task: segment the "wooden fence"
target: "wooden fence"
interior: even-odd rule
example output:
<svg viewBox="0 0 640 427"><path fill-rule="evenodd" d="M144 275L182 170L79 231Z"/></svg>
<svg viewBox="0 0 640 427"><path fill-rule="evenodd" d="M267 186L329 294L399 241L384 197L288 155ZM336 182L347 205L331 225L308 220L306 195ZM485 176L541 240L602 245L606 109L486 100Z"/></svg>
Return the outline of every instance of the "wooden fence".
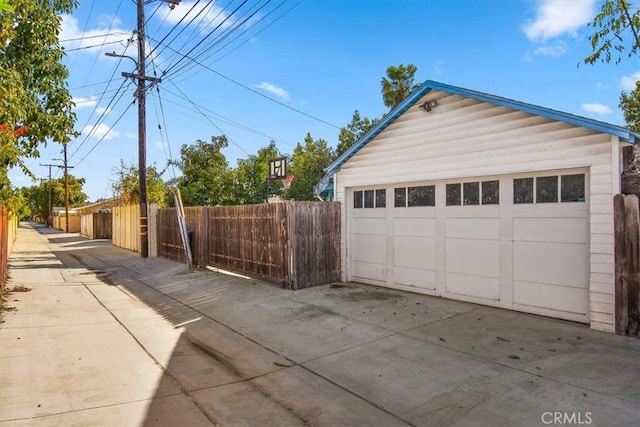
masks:
<svg viewBox="0 0 640 427"><path fill-rule="evenodd" d="M127 205L129 206L112 207L112 245L131 250L135 252L140 252L140 205Z"/></svg>
<svg viewBox="0 0 640 427"><path fill-rule="evenodd" d="M0 286L4 283L7 277L8 269L8 260L16 236L18 220L7 207L0 205Z"/></svg>
<svg viewBox="0 0 640 427"><path fill-rule="evenodd" d="M80 234L91 239L112 239L112 213L108 212L95 212L81 215L81 227Z"/></svg>
<svg viewBox="0 0 640 427"><path fill-rule="evenodd" d="M9 212L7 208L0 205L0 286L5 282L7 275L7 268L9 253Z"/></svg>
<svg viewBox="0 0 640 427"><path fill-rule="evenodd" d="M190 236L194 262L201 266L206 265L237 272L271 281L292 289L296 289L340 280L340 203L288 202L268 204L220 207L185 207L185 215ZM158 255L179 261L186 261L179 232L175 209L159 209L157 218L158 236Z"/></svg>
<svg viewBox="0 0 640 427"><path fill-rule="evenodd" d="M638 196L632 195L625 195L619 194L614 197L615 245L615 332L618 334L639 337L640 333L640 209Z"/></svg>

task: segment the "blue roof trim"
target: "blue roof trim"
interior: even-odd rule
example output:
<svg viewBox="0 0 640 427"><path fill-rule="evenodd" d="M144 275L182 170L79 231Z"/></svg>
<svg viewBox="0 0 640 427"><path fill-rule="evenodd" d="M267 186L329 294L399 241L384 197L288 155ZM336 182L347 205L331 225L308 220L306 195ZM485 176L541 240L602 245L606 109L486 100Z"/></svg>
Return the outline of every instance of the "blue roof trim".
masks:
<svg viewBox="0 0 640 427"><path fill-rule="evenodd" d="M616 136L626 143L637 144L640 140L640 134L620 126L607 123L547 108L485 93L449 85L435 81L427 80L406 99L394 109L389 112L382 120L339 157L326 169L327 173L320 182L313 188L317 195L323 193L332 181L332 175L338 171L342 165L416 103L421 98L432 90L436 90L502 106L555 120L590 129L596 131Z"/></svg>

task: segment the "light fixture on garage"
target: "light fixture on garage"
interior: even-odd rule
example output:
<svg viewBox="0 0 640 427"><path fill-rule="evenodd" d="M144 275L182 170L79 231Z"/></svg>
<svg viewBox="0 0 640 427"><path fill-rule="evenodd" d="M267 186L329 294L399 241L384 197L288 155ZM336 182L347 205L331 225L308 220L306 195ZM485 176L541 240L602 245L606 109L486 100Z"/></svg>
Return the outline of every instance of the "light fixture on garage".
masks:
<svg viewBox="0 0 640 427"><path fill-rule="evenodd" d="M425 101L423 104L419 105L419 109L420 109L426 112L430 112L431 111L433 107L437 106L438 104L436 100L432 100L430 101Z"/></svg>

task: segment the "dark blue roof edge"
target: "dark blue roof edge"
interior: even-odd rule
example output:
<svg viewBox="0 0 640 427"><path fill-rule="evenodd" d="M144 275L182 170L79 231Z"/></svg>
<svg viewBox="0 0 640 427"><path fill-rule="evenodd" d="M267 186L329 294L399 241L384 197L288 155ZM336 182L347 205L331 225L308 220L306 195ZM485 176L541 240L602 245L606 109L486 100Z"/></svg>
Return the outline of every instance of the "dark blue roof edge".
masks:
<svg viewBox="0 0 640 427"><path fill-rule="evenodd" d="M640 139L640 134L620 126L583 117L498 96L433 81L427 80L406 99L394 109L389 112L382 120L339 157L326 169L327 174L316 187L319 187L321 183L328 183L328 177L339 170L342 165L401 115L409 109L415 102L433 89L494 104L556 120L617 136L623 141L636 145Z"/></svg>

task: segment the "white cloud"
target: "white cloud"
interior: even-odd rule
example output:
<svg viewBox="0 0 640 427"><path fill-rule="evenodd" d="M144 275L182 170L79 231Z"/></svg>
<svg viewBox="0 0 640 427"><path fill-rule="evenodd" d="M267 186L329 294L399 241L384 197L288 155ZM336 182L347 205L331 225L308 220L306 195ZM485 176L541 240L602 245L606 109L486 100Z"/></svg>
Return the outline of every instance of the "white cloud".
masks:
<svg viewBox="0 0 640 427"><path fill-rule="evenodd" d="M153 142L153 146L158 149L163 149L167 147L168 145L162 141L160 140L156 140Z"/></svg>
<svg viewBox="0 0 640 427"><path fill-rule="evenodd" d="M100 22L96 28L83 30L79 25L77 18L71 15L62 15L61 30L59 35L59 39L62 45L67 51L74 50L81 52L95 54L99 54L101 58L104 58L103 53L114 51L122 53L124 47L128 45L128 41L132 36L131 31L124 29L120 27L121 23L117 17L107 15L100 17Z"/></svg>
<svg viewBox="0 0 640 427"><path fill-rule="evenodd" d="M77 109L82 108L92 107L96 105L97 103L97 97L93 96L88 96L90 97L77 97L72 99L72 101L75 105L76 110Z"/></svg>
<svg viewBox="0 0 640 427"><path fill-rule="evenodd" d="M541 42L553 38L564 35L576 36L579 28L585 25L592 20L595 15L595 6L598 0L583 0L577 1L555 0L542 0L537 3L536 14L535 20L529 22L521 28L529 40L537 42Z"/></svg>
<svg viewBox="0 0 640 427"><path fill-rule="evenodd" d="M217 29L223 30L237 23L235 18L229 16L229 12L223 7L218 6L209 2L205 4L203 2L183 1L173 9L167 8L163 8L161 13L157 15L162 19L172 24L177 24L182 20L182 24L196 25L201 32L209 32ZM261 18L262 14L257 14L243 25L250 25L256 20Z"/></svg>
<svg viewBox="0 0 640 427"><path fill-rule="evenodd" d="M111 107L99 107L96 109L96 113L101 115L104 114L106 115L107 114L111 112Z"/></svg>
<svg viewBox="0 0 640 427"><path fill-rule="evenodd" d="M640 80L640 71L638 71L630 75L624 76L620 79L620 85L624 91L631 91L635 89L636 83L636 81Z"/></svg>
<svg viewBox="0 0 640 427"><path fill-rule="evenodd" d="M138 134L133 132L125 132L125 137L128 138L132 139L136 139L138 138Z"/></svg>
<svg viewBox="0 0 640 427"><path fill-rule="evenodd" d="M599 115L604 115L611 114L612 112L611 108L605 105L596 103L585 103L583 104L582 105L582 110L588 113Z"/></svg>
<svg viewBox="0 0 640 427"><path fill-rule="evenodd" d="M100 124L97 126L87 126L82 129L81 134L88 137L89 136L97 138L103 138L106 140L110 140L118 137L119 133L113 130L110 126L104 124Z"/></svg>
<svg viewBox="0 0 640 427"><path fill-rule="evenodd" d="M253 86L257 88L266 90L266 91L271 93L276 96L288 101L290 97L287 91L284 89L267 82L261 82L260 84Z"/></svg>
<svg viewBox="0 0 640 427"><path fill-rule="evenodd" d="M543 56L557 57L561 56L565 54L567 50L566 48L566 44L562 42L550 46L548 45L538 47L533 53L534 55Z"/></svg>

